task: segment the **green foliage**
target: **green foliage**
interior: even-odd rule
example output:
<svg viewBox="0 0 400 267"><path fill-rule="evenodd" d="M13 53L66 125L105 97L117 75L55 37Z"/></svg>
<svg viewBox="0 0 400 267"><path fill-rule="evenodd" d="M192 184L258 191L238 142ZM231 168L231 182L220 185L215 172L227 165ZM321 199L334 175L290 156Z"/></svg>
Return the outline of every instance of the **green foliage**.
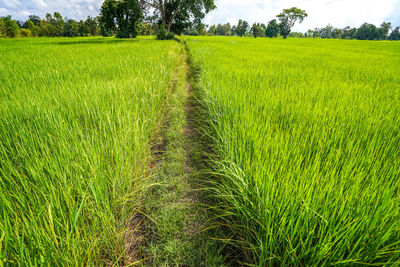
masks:
<svg viewBox="0 0 400 267"><path fill-rule="evenodd" d="M32 36L32 32L28 29L21 28L19 31L19 36L24 37L30 37Z"/></svg>
<svg viewBox="0 0 400 267"><path fill-rule="evenodd" d="M101 10L100 17L100 21L103 25L104 28L103 35L107 35L111 32L116 32L118 38L136 38L139 30L139 24L143 17L142 11L140 6L138 0L105 0L102 5Z"/></svg>
<svg viewBox="0 0 400 267"><path fill-rule="evenodd" d="M383 22L378 30L378 40L384 40L388 39L389 35L389 32L391 28L391 23L389 22L390 23Z"/></svg>
<svg viewBox="0 0 400 267"><path fill-rule="evenodd" d="M38 26L40 24L41 18L39 16L35 15L30 15L29 18L29 20L33 22L34 24L34 25Z"/></svg>
<svg viewBox="0 0 400 267"><path fill-rule="evenodd" d="M88 30L88 34L92 36L97 36L99 33L99 29L98 27L99 23L97 18L93 18L89 16L88 16L85 22L84 23Z"/></svg>
<svg viewBox="0 0 400 267"><path fill-rule="evenodd" d="M31 36L36 37L38 37L40 33L40 27L38 26L40 22L39 20L38 25L34 25L36 24L30 19L28 19L25 24L26 28L30 30L31 34Z"/></svg>
<svg viewBox="0 0 400 267"><path fill-rule="evenodd" d="M137 223L134 219L139 202L138 193L144 185L151 153L151 142L160 130L160 123L165 100L169 93L170 80L177 64L174 55L182 49L176 41L162 43L152 40L129 41L104 38L56 39L43 38L26 40L0 40L0 135L0 265L51 266L100 266L104 265L127 266L132 264L132 257L126 249L135 238Z"/></svg>
<svg viewBox="0 0 400 267"><path fill-rule="evenodd" d="M278 15L277 16L280 22L279 27L280 25L280 33L283 37L285 40L289 35L291 31L291 30L297 21L301 22L309 15L303 10L299 9L295 7L293 7L289 9L284 9L283 12Z"/></svg>
<svg viewBox="0 0 400 267"><path fill-rule="evenodd" d="M169 40L174 39L174 34L172 32L168 32L162 25L159 29L158 33L156 35L157 40Z"/></svg>
<svg viewBox="0 0 400 267"><path fill-rule="evenodd" d="M217 25L213 34L213 35L226 36L231 36L233 32L232 31L231 25L228 23L226 24L219 24ZM212 31L211 29L211 31L210 34Z"/></svg>
<svg viewBox="0 0 400 267"><path fill-rule="evenodd" d="M357 30L356 37L357 39L362 40L373 40L377 39L378 35L378 30L376 26L372 24L366 23L365 23Z"/></svg>
<svg viewBox="0 0 400 267"><path fill-rule="evenodd" d="M396 27L391 33L389 37L389 39L394 41L395 40L400 40L400 27Z"/></svg>
<svg viewBox="0 0 400 267"><path fill-rule="evenodd" d="M269 22L267 28L265 32L266 37L272 38L274 37L278 37L280 30L279 26L276 20L274 19Z"/></svg>
<svg viewBox="0 0 400 267"><path fill-rule="evenodd" d="M173 32L179 34L183 32L184 28L189 26L193 24L193 21L196 24L200 23L207 13L211 11L216 8L213 0L179 0L175 1L159 0L139 0L143 11L146 13L154 13L156 17L159 21L159 24L169 32Z"/></svg>
<svg viewBox="0 0 400 267"><path fill-rule="evenodd" d="M246 35L248 33L249 29L249 25L247 21L239 20L238 25L236 27L236 34L241 37Z"/></svg>
<svg viewBox="0 0 400 267"><path fill-rule="evenodd" d="M264 35L264 31L260 24L261 23L255 23L252 25L251 32L254 37L254 38L261 37Z"/></svg>
<svg viewBox="0 0 400 267"><path fill-rule="evenodd" d="M316 37L338 39L348 39L371 40L385 40L389 39L389 32L391 28L391 23L383 22L379 28L372 24L365 23L358 28L352 28L348 26L342 29L338 28L334 28L333 26L328 24L327 26L321 29L309 30L306 37Z"/></svg>
<svg viewBox="0 0 400 267"><path fill-rule="evenodd" d="M19 27L16 21L11 19L11 16L7 16L5 17L0 17L0 37L9 37L13 38L18 36L19 31Z"/></svg>
<svg viewBox="0 0 400 267"><path fill-rule="evenodd" d="M201 133L211 146L207 150L210 178L210 197L214 199L219 225L225 226L227 233L223 241L243 251L239 265L257 266L397 266L400 261L400 202L398 189L400 185L400 116L400 69L398 65L398 43L310 39L272 40L217 37L190 37L187 42L196 66L200 66L198 99L202 107Z"/></svg>
<svg viewBox="0 0 400 267"><path fill-rule="evenodd" d="M67 21L65 25L65 30L64 35L67 37L75 37L80 36L80 28L78 23L74 20L70 20L72 19L68 20Z"/></svg>
<svg viewBox="0 0 400 267"><path fill-rule="evenodd" d="M153 35L154 33L154 31L151 24L146 22L145 23L141 23L139 27L140 29L140 35L145 36L149 35Z"/></svg>

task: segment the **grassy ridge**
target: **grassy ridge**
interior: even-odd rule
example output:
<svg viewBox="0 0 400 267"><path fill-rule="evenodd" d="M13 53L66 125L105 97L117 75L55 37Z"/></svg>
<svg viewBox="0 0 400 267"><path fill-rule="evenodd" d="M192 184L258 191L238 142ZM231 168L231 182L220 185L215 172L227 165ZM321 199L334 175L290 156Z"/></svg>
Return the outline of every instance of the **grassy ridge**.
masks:
<svg viewBox="0 0 400 267"><path fill-rule="evenodd" d="M128 263L134 260L129 257L127 242L135 227L131 222L137 204L136 193L143 184L142 178L146 171L150 155L150 141L159 131L162 107L168 94L168 85L176 65L175 54L180 51L176 42L160 42L144 39L127 41L102 38L79 38L81 39L0 40L0 260L7 264L26 263L37 265L41 263L75 264Z"/></svg>
<svg viewBox="0 0 400 267"><path fill-rule="evenodd" d="M309 266L366 264L391 265L400 263L400 158L400 91L399 46L394 43L327 40L224 38L191 37L187 42L196 65L201 68L199 97L203 106L205 124L202 132L212 140L217 156L211 160L211 171L218 178L212 186L213 193L219 204L217 208L234 236L227 241L241 248L246 262L258 265L304 265Z"/></svg>

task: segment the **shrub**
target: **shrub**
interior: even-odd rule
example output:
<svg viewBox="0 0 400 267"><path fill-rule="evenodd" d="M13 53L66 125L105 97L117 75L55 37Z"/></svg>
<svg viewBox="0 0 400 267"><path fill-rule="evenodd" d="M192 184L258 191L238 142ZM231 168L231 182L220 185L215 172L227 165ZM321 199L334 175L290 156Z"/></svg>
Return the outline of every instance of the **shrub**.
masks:
<svg viewBox="0 0 400 267"><path fill-rule="evenodd" d="M174 39L174 34L172 32L168 32L164 27L160 27L160 29L156 36L158 40L169 40Z"/></svg>
<svg viewBox="0 0 400 267"><path fill-rule="evenodd" d="M31 37L32 35L32 34L31 30L27 29L21 28L19 34L20 37Z"/></svg>

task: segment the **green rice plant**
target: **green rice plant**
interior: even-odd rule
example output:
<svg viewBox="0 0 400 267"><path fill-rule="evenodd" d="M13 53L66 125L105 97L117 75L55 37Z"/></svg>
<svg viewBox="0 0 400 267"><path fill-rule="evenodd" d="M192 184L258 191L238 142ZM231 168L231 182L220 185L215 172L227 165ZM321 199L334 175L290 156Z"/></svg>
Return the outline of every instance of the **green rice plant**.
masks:
<svg viewBox="0 0 400 267"><path fill-rule="evenodd" d="M145 183L151 152L151 142L159 132L163 106L169 94L169 83L177 63L175 55L182 50L177 42L158 42L149 39L129 40L119 40L104 38L44 39L0 40L0 265L88 265L129 264L136 260L131 254L131 249L137 222L134 218L140 203L138 192Z"/></svg>
<svg viewBox="0 0 400 267"><path fill-rule="evenodd" d="M210 192L216 200L219 223L229 230L225 241L242 251L241 262L258 266L325 266L330 265L353 266L396 266L400 263L400 48L397 43L389 42L307 39L269 39L210 37L189 37L187 41L194 63L200 70L197 93L202 109L202 131L215 153L209 159L210 171L215 179L210 181Z"/></svg>

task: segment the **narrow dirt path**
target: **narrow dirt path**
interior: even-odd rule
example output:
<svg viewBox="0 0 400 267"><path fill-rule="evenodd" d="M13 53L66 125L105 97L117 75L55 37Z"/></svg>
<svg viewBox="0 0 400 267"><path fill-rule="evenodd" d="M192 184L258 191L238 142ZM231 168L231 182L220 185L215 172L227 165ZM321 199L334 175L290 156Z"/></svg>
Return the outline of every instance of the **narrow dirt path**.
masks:
<svg viewBox="0 0 400 267"><path fill-rule="evenodd" d="M195 127L196 107L192 84L193 70L190 64L188 52L183 45L179 55L177 55L178 61L174 79L172 83L171 94L168 98L166 112L166 118L162 139L162 158L154 162L155 175L153 184L146 194L144 201L145 212L152 222L146 235L148 240L145 250L147 250L148 260L144 265L155 266L222 266L214 242L208 236L207 228L208 216L206 207L202 201L201 181L203 176L202 169L202 153L199 136Z"/></svg>

